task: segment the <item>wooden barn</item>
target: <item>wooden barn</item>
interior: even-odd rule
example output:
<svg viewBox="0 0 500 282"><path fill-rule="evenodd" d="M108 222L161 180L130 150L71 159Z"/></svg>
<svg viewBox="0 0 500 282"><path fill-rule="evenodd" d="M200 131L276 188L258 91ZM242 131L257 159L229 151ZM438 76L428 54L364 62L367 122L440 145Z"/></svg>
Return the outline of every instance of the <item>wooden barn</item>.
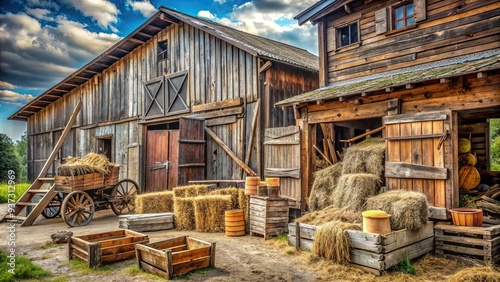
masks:
<svg viewBox="0 0 500 282"><path fill-rule="evenodd" d="M28 159L30 180L36 180L80 99L83 105L60 151L48 171L47 177L55 174L57 166L69 156L82 156L90 152L99 152L107 155L111 161L121 165L120 177L136 180L144 192L158 191L184 184L191 180L241 180L247 175L262 174L264 159L263 143L265 128L295 125L293 110L284 110L272 106L275 102L318 88L318 60L316 56L304 50L283 43L253 35L206 20L161 7L159 11L133 32L87 64L45 92L13 114L9 119L26 121L28 125Z"/></svg>
<svg viewBox="0 0 500 282"><path fill-rule="evenodd" d="M431 206L431 218L448 219L446 210L459 206L459 165L458 138L466 138L471 142L472 152L478 159L477 167L481 176L481 182L490 185L500 182L500 173L490 171L490 149L489 126L490 119L500 117L500 5L498 1L420 0L408 1L326 0L318 2L295 17L301 25L308 21L318 26L320 88L279 102L274 105L283 109L293 109L297 123L300 127L302 162L301 177L303 194L309 193L316 167L317 149L333 160L342 149L369 136L380 136L386 139L385 184L388 189L407 189L425 193Z"/></svg>

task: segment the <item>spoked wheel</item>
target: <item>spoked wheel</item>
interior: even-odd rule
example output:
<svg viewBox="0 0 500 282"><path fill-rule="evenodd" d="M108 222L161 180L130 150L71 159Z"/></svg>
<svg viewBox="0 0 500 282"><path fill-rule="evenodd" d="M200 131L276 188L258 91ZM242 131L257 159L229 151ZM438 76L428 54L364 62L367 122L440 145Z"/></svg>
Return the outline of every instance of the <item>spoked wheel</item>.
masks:
<svg viewBox="0 0 500 282"><path fill-rule="evenodd" d="M45 209L41 213L44 218L49 219L57 217L60 213L63 199L63 193L57 193L49 203Z"/></svg>
<svg viewBox="0 0 500 282"><path fill-rule="evenodd" d="M64 199L62 203L62 216L65 221L68 225L72 227L85 226L90 222L93 217L95 209L93 200L88 194L82 191L74 191L67 195Z"/></svg>
<svg viewBox="0 0 500 282"><path fill-rule="evenodd" d="M139 189L138 185L135 181L128 179L124 179L119 182L114 187L112 192L111 203L111 207L114 213L117 215L134 212L135 208L135 197L137 194Z"/></svg>

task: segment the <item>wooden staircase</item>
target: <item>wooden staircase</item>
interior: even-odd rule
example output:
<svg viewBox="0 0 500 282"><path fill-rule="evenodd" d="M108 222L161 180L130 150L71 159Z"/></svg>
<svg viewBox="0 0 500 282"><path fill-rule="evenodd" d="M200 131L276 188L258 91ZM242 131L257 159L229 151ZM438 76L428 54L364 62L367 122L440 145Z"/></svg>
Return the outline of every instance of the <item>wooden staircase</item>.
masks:
<svg viewBox="0 0 500 282"><path fill-rule="evenodd" d="M50 155L39 174L37 178L26 191L17 201L14 209L9 209L8 213L2 218L1 222L8 220L20 221L22 226L31 226L51 201L57 193L55 190L55 185L53 184L54 178L46 177L48 171L71 129L82 106L82 101L80 100L77 105L59 139ZM28 213L26 217L18 215L28 206L33 207ZM43 195L39 202L32 202L32 200L35 195ZM43 189L44 184L52 182L49 189Z"/></svg>

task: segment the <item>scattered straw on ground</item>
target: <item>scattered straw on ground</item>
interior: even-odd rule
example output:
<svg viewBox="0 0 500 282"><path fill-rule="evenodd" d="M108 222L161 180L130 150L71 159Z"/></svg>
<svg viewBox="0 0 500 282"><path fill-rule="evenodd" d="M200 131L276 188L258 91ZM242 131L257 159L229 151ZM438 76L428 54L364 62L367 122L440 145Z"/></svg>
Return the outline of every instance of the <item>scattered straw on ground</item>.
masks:
<svg viewBox="0 0 500 282"><path fill-rule="evenodd" d="M458 272L451 277L449 281L452 282L496 282L500 281L500 273L491 267L483 266L485 267L473 267L462 270Z"/></svg>
<svg viewBox="0 0 500 282"><path fill-rule="evenodd" d="M193 202L193 198L174 197L174 204L175 222L177 230L195 230L195 214Z"/></svg>
<svg viewBox="0 0 500 282"><path fill-rule="evenodd" d="M374 174L380 177L383 177L385 150L385 140L378 138L371 138L350 147L344 152L342 174L348 174L367 173Z"/></svg>
<svg viewBox="0 0 500 282"><path fill-rule="evenodd" d="M337 163L322 170L315 172L314 176L314 180L311 191L308 203L310 211L320 210L333 204L332 199L338 180L341 174L342 167L342 163Z"/></svg>
<svg viewBox="0 0 500 282"><path fill-rule="evenodd" d="M335 193L331 195L333 205L339 208L346 208L351 211L361 211L365 209L366 203L366 199L379 193L381 188L381 180L377 175L371 174L359 173L357 174L348 174L342 175L339 179Z"/></svg>
<svg viewBox="0 0 500 282"><path fill-rule="evenodd" d="M195 213L195 223L196 231L201 232L223 232L225 229L225 211L231 209L232 207L231 195L212 195L208 196L201 196L193 198L193 202Z"/></svg>
<svg viewBox="0 0 500 282"><path fill-rule="evenodd" d="M95 153L90 153L82 158L70 157L69 156L66 162L58 167L58 175L65 176L75 176L82 175L90 173L100 173L104 175L108 175L110 171L109 167L116 164L110 162L108 158L104 155Z"/></svg>
<svg viewBox="0 0 500 282"><path fill-rule="evenodd" d="M338 221L331 221L324 224L319 228L317 230L315 234L312 253L327 260L331 260L338 263L346 263L350 261L350 245L348 236L346 230L361 230L361 225Z"/></svg>
<svg viewBox="0 0 500 282"><path fill-rule="evenodd" d="M361 212L352 212L345 209L339 209L334 206L330 206L326 208L318 211L311 212L302 216L294 221L297 222L313 225L318 225L316 226L322 225L330 221L336 220L339 221L353 223L362 223L362 217Z"/></svg>
<svg viewBox="0 0 500 282"><path fill-rule="evenodd" d="M390 222L391 220L391 228L394 230L402 229L406 228L412 230L418 229L428 221L428 203L425 194L417 192L401 190L392 190L367 199L367 205L366 209L372 210L382 210L391 215Z"/></svg>
<svg viewBox="0 0 500 282"><path fill-rule="evenodd" d="M208 193L208 185L188 185L186 186L181 186L173 188L174 196L177 197L193 197L205 195Z"/></svg>
<svg viewBox="0 0 500 282"><path fill-rule="evenodd" d="M135 198L135 213L139 214L150 213L156 213L173 212L173 191L163 191L161 192L157 192L138 195Z"/></svg>
<svg viewBox="0 0 500 282"><path fill-rule="evenodd" d="M208 195L227 195L231 196L231 209L238 209L240 208L239 203L239 196L240 190L245 190L233 187L228 187L230 188L226 188L214 190L209 192Z"/></svg>

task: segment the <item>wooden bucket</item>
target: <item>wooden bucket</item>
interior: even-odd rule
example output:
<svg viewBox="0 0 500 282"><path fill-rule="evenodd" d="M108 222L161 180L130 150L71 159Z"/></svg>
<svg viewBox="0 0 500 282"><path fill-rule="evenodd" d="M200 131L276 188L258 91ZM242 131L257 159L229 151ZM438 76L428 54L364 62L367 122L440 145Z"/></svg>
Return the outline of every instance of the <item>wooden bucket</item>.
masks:
<svg viewBox="0 0 500 282"><path fill-rule="evenodd" d="M363 219L363 232L378 234L386 234L391 232L390 219L390 215L383 211L379 210L368 210L363 212L362 211Z"/></svg>
<svg viewBox="0 0 500 282"><path fill-rule="evenodd" d="M269 197L278 197L279 195L280 187L278 186L267 186L267 192Z"/></svg>
<svg viewBox="0 0 500 282"><path fill-rule="evenodd" d="M257 189L258 185L246 185L245 188L245 195L257 195Z"/></svg>
<svg viewBox="0 0 500 282"><path fill-rule="evenodd" d="M239 209L235 210L231 210L225 211L225 230L226 236L241 236L245 235L245 226L243 210Z"/></svg>
<svg viewBox="0 0 500 282"><path fill-rule="evenodd" d="M261 182L259 186L257 188L257 195L260 196L268 196L268 187L266 182Z"/></svg>
<svg viewBox="0 0 500 282"><path fill-rule="evenodd" d="M266 182L267 182L268 186L280 186L280 178L265 178Z"/></svg>
<svg viewBox="0 0 500 282"><path fill-rule="evenodd" d="M454 225L461 226L472 226L479 227L482 225L483 219L483 210L479 209L465 208L455 208L450 210L449 210L452 217L453 223Z"/></svg>
<svg viewBox="0 0 500 282"><path fill-rule="evenodd" d="M255 186L259 185L260 181L260 177L246 177L245 181L245 185Z"/></svg>

